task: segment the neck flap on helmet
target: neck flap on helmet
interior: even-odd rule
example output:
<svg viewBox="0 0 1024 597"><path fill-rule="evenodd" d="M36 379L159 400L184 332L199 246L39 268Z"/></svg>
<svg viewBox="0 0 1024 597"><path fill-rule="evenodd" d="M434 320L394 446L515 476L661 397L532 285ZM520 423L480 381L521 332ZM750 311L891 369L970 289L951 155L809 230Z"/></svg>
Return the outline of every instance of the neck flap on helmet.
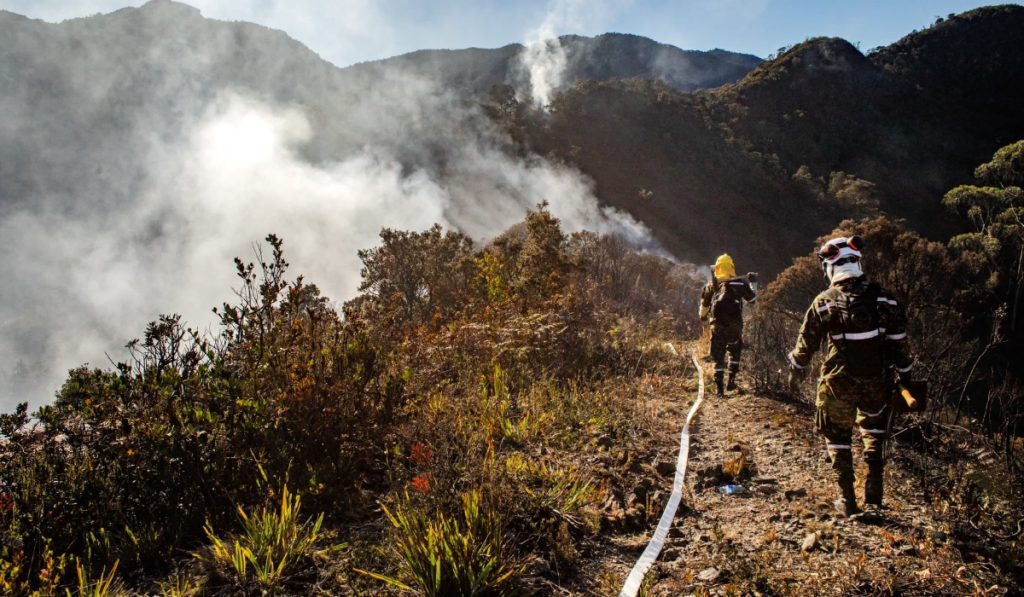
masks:
<svg viewBox="0 0 1024 597"><path fill-rule="evenodd" d="M726 280L735 277L735 266L731 257L727 254L723 254L717 258L714 268L714 277L719 281Z"/></svg>
<svg viewBox="0 0 1024 597"><path fill-rule="evenodd" d="M861 250L864 246L863 240L859 236L855 235L850 237L838 237L830 240L819 249L818 254L825 275L832 284L848 279L862 276L863 272L860 264Z"/></svg>

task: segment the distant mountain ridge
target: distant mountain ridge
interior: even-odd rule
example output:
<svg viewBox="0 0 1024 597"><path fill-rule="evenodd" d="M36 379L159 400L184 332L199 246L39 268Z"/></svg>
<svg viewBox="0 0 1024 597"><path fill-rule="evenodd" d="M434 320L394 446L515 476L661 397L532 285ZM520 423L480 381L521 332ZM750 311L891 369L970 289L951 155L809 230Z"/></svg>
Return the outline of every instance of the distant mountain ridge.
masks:
<svg viewBox="0 0 1024 597"><path fill-rule="evenodd" d="M523 76L515 64L522 46L514 44L493 50L427 50L339 69L284 33L251 23L217 21L203 18L197 8L169 0L153 0L143 6L51 24L0 10L0 108L21 127L0 128L0 211L13 202L23 203L39 193L87 194L79 186L72 190L39 172L55 166L72 170L60 178L95 187L96 193L107 193L106 184L125 196L135 193L134 185L123 186L133 175L117 180L95 174L133 157L120 151L130 145L124 135L133 135L132 121L160 127L159 135L178 136L183 122L201 113L205 104L224 89L238 89L261 100L305 107L317 132L304 151L313 160L338 159L338 147L359 145L373 133L341 125L343 112L377 92L390 93L396 76L416 76L435 82L443 90L471 100L481 97L494 85L513 83ZM740 78L759 62L756 57L721 51L689 52L636 36L609 34L593 38L567 36L561 39L568 57L567 86L581 77L607 79L662 75L665 81L679 89L690 90ZM78 150L88 130L89 152Z"/></svg>
<svg viewBox="0 0 1024 597"><path fill-rule="evenodd" d="M684 50L636 35L615 33L608 33L593 37L567 35L559 37L559 43L565 52L567 65L562 87L568 87L579 81L637 78L660 79L676 90L687 92L713 87L739 80L761 62L759 57L718 49L707 51ZM507 45L497 49L421 50L391 58L357 64L344 70L362 74L397 67L435 79L450 87L474 94L484 94L492 85L521 83L524 76L522 64L517 61L525 46L517 43Z"/></svg>
<svg viewBox="0 0 1024 597"><path fill-rule="evenodd" d="M194 135L227 98L241 96L260 105L285 139L276 156L308 179L328 179L340 163L355 172L377 174L409 197L439 197L427 211L409 203L387 206L386 195L370 184L368 209L406 210L480 231L501 230L538 201L590 194L647 226L660 246L682 260L705 264L727 250L744 269L776 274L844 218L883 214L905 219L923 235L945 240L959 226L940 206L941 195L953 185L972 181L972 170L998 148L1024 136L1024 6L991 6L955 16L866 55L840 38L811 38L769 61L718 50L693 53L628 34L559 38L566 58L562 81L548 112L510 92L525 83L517 43L491 50L427 50L345 68L335 67L285 33L257 25L210 20L185 4L156 0L143 6L53 25L0 11L0 229L17 249L0 261L15 282L0 289L0 362L32 361L54 350L53 313L63 313L89 330L75 335L121 342L122 333L75 284L92 267L118 269L125 254L165 260L165 268L189 248L221 233L184 228L196 190L190 177ZM44 238L55 233L73 236L74 254L60 254ZM246 138L204 161L214 172ZM327 238L348 222L309 223ZM238 206L224 221L247 220L255 210ZM283 214L303 201L286 193L280 197ZM132 277L130 292L148 293Z"/></svg>
<svg viewBox="0 0 1024 597"><path fill-rule="evenodd" d="M925 232L936 225L945 234L951 224L936 207L939 195L1000 146L1024 135L1021 87L1024 76L1024 7L1008 5L979 9L947 19L866 56L842 39L816 38L797 45L771 61L725 51L689 52L634 35L564 36L559 41L567 56L560 112L547 116L538 114L511 126L534 133L519 139L543 155L553 152L594 178L602 201L626 210L654 228L660 241L683 259L703 260L724 245L752 255L759 251L726 223L751 220L745 230L764 228L783 238L772 267L781 267L812 234L831 228L837 216L860 214L866 206L909 219ZM190 6L166 0L155 0L143 6L52 25L0 12L0 105L10 117L0 132L0 212L53 195L132 197L142 182L131 163L132 136L175 138L181 126L223 89L236 89L273 103L302 106L309 114L315 133L301 151L312 161L339 159L339 148L358 146L375 135L375 123L344 116L356 106L398 84L388 73L419 76L468 103L488 101L493 86L522 82L518 43L495 49L427 50L339 69L280 31L252 24L211 21ZM410 166L425 159L443 169L445 147L413 155L398 143L392 150ZM840 183L872 192L853 206L829 204ZM688 217L677 227L675 214L691 214L695 205L701 213L738 213L710 228ZM654 196L657 202L637 201L637 196ZM793 230L774 232L784 222ZM778 220L791 210L797 218Z"/></svg>
<svg viewBox="0 0 1024 597"><path fill-rule="evenodd" d="M865 56L845 39L813 38L760 65L738 82L691 94L680 94L657 83L606 82L580 85L560 96L551 119L532 127L528 140L536 151L561 156L594 178L601 198L650 224L658 238L675 253L705 263L724 250L770 271L778 271L842 218L884 213L905 219L931 238L948 238L958 224L939 206L943 193L954 185L972 181L973 167L990 159L994 150L1024 136L1024 53L1015 50L1024 46L1024 6L1007 5L978 9L946 19Z"/></svg>

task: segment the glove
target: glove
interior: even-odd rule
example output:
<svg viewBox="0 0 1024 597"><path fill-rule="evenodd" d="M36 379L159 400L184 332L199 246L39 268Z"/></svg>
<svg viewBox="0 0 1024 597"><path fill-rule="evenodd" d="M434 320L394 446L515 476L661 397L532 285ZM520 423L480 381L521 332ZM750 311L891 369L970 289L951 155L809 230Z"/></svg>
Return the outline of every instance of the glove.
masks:
<svg viewBox="0 0 1024 597"><path fill-rule="evenodd" d="M788 385L791 392L798 392L800 384L806 376L806 369L800 368L797 365L792 355L788 353L786 361L789 369L788 380Z"/></svg>
<svg viewBox="0 0 1024 597"><path fill-rule="evenodd" d="M800 386L806 375L800 370L790 368L788 375L788 387L791 393L798 393Z"/></svg>

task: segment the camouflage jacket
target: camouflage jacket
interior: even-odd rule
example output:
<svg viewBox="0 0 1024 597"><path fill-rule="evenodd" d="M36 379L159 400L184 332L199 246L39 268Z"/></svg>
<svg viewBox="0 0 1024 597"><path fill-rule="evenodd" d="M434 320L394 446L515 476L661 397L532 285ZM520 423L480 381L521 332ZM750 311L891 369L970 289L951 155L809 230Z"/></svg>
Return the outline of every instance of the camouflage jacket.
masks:
<svg viewBox="0 0 1024 597"><path fill-rule="evenodd" d="M805 314L795 348L788 356L791 367L798 370L805 369L819 347L825 344L825 353L820 373L824 377L845 376L863 378L885 378L892 370L904 375L911 370L912 362L907 346L904 311L897 301L877 284L867 282L863 276L835 283L816 297Z"/></svg>

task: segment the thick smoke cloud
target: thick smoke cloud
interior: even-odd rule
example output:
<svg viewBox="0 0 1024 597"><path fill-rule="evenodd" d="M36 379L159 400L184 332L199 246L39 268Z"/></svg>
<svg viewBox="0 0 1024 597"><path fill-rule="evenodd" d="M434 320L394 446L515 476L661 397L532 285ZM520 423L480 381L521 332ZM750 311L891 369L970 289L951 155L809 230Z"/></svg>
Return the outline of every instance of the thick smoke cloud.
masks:
<svg viewBox="0 0 1024 597"><path fill-rule="evenodd" d="M590 181L576 171L535 156L520 157L473 103L405 73L393 72L376 80L334 85L333 111L303 95L292 101L281 98L280 80L232 85L200 84L192 74L177 71L174 53L154 40L146 55L164 70L158 76L144 68L150 89L122 85L108 76L84 79L80 68L54 69L47 85L66 94L37 105L26 94L3 96L33 127L7 124L0 141L5 155L28 154L9 188L26 190L0 197L0 234L5 246L0 265L8 276L0 291L0 409L7 411L24 399L37 406L50 400L68 369L86 362L99 367L124 357L122 346L160 313L180 313L195 327L213 323L210 308L231 297L234 256L253 259L253 245L271 231L283 237L293 274L303 274L335 301L353 297L359 280L357 250L375 245L382 227L422 230L437 222L483 241L501 232L544 199L569 230L616 232L645 243L647 230L626 215L598 206ZM220 58L194 50L187 58L202 68ZM230 36L218 35L220 53L231 53ZM288 71L289 65L259 66L270 73ZM41 57L58 65L63 54ZM106 113L111 104L119 109L116 119Z"/></svg>

